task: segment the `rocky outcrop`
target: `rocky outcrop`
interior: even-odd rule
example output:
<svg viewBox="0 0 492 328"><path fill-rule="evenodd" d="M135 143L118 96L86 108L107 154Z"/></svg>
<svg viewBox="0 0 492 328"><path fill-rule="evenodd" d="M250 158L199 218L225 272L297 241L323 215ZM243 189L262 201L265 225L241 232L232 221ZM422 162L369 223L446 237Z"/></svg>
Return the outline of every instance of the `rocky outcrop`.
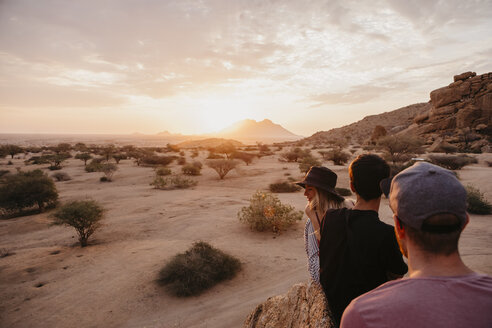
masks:
<svg viewBox="0 0 492 328"><path fill-rule="evenodd" d="M268 298L265 302L258 305L250 314L244 323L243 328L269 328L278 327L301 328L327 328L334 327L327 309L326 302L323 291L319 285L314 283L308 285L306 283L293 285L286 295L281 295Z"/></svg>
<svg viewBox="0 0 492 328"><path fill-rule="evenodd" d="M430 94L430 101L431 107L427 113L424 113L414 119L416 126L411 126L405 133L412 132L425 137L429 143L436 141L439 138L448 138L448 141L458 144L458 148L462 148L466 145L469 149L466 135L472 134L479 135L479 139L484 140L492 134L490 126L492 113L492 72L479 75L473 72L466 72L461 74L454 76L454 82L445 87L434 90ZM487 142L481 141L475 148L480 145L487 146Z"/></svg>
<svg viewBox="0 0 492 328"><path fill-rule="evenodd" d="M356 142L361 144L367 142L370 138L377 125L382 126L390 135L407 128L413 123L415 117L424 113L428 113L430 107L430 103L419 103L400 108L390 112L386 112L381 114L368 116L359 121L343 127L332 129L328 131L321 131L314 134L310 137L303 139L304 143L316 145L317 144L325 144L337 139L349 139L353 142Z"/></svg>

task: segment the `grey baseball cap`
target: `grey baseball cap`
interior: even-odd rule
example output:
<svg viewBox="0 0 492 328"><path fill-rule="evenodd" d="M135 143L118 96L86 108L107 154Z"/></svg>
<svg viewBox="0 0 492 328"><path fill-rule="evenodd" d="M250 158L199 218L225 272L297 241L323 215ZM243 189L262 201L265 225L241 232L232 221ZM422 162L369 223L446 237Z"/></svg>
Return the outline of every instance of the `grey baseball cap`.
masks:
<svg viewBox="0 0 492 328"><path fill-rule="evenodd" d="M389 204L391 208L401 221L414 228L421 230L424 220L436 214L445 213L450 213L455 215L460 221L460 227L464 225L467 219L466 208L467 208L466 201L467 194L465 189L455 176L453 172L427 162L417 162L412 166L404 170L392 178L383 180L380 185L382 190L389 199Z"/></svg>

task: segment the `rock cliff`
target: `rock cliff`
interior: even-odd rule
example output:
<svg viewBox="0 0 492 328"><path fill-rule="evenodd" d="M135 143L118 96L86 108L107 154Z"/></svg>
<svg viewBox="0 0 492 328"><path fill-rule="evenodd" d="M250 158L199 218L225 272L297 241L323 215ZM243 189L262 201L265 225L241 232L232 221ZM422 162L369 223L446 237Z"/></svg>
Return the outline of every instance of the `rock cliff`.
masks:
<svg viewBox="0 0 492 328"><path fill-rule="evenodd" d="M487 137L492 136L492 130L490 126L492 114L492 72L479 75L473 72L467 72L454 76L454 82L445 87L434 90L430 93L430 102L431 106L428 111L415 117L413 125L403 132L416 134L420 136L426 137L428 144L440 139L456 145L460 148L475 151L488 145Z"/></svg>
<svg viewBox="0 0 492 328"><path fill-rule="evenodd" d="M272 328L276 327L303 328L329 328L334 326L330 318L326 305L326 301L321 287L317 284L311 284L308 286L304 283L294 285L286 294L268 298L266 301L258 305L250 314L244 323L243 328Z"/></svg>

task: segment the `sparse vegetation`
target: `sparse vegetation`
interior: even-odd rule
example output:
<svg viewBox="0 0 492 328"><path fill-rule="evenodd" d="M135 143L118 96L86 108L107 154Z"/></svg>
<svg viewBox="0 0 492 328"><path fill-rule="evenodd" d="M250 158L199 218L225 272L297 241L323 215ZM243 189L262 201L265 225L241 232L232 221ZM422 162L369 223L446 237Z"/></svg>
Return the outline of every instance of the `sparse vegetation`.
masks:
<svg viewBox="0 0 492 328"><path fill-rule="evenodd" d="M101 226L100 222L103 217L104 210L95 200L83 200L79 201L75 200L67 203L60 207L53 215L54 219L53 224L58 225L65 225L73 227L78 232L80 245L82 247L88 246L87 245L88 238Z"/></svg>
<svg viewBox="0 0 492 328"><path fill-rule="evenodd" d="M184 165L182 168L182 170L183 174L188 175L197 176L201 174L201 170L202 166L201 162L197 161L194 162L189 164Z"/></svg>
<svg viewBox="0 0 492 328"><path fill-rule="evenodd" d="M483 215L492 214L492 206L486 199L483 193L479 189L469 185L466 186L467 196L467 211L470 213Z"/></svg>
<svg viewBox="0 0 492 328"><path fill-rule="evenodd" d="M204 242L197 242L188 250L185 253L177 254L163 267L159 273L158 283L166 287L169 292L177 296L188 296L197 295L224 280L232 279L241 269L241 264L239 260L219 250Z"/></svg>
<svg viewBox="0 0 492 328"><path fill-rule="evenodd" d="M184 177L180 175L174 175L164 178L161 176L156 175L154 179L150 185L154 186L155 189L167 190L178 189L184 189L192 187L198 184L195 180Z"/></svg>
<svg viewBox="0 0 492 328"><path fill-rule="evenodd" d="M255 157L255 155L245 152L241 152L237 151L233 153L232 152L231 157L232 159L236 159L241 160L247 165L251 164L253 160Z"/></svg>
<svg viewBox="0 0 492 328"><path fill-rule="evenodd" d="M106 182L111 182L114 174L118 169L118 166L112 163L103 163L105 164L101 164L101 172L105 173L104 174L104 177Z"/></svg>
<svg viewBox="0 0 492 328"><path fill-rule="evenodd" d="M158 167L155 171L156 175L159 176L166 176L171 174L172 173L171 169L170 169L166 167Z"/></svg>
<svg viewBox="0 0 492 328"><path fill-rule="evenodd" d="M43 211L45 207L55 205L58 198L58 193L56 188L52 179L50 178L40 170L33 170L35 171L20 172L13 174L6 175L3 182L0 186L0 208L2 208L6 211L20 211L25 208L29 208L36 205L40 211Z"/></svg>
<svg viewBox="0 0 492 328"><path fill-rule="evenodd" d="M300 191L301 187L297 185L290 182L277 182L269 185L269 190L274 193L287 193Z"/></svg>
<svg viewBox="0 0 492 328"><path fill-rule="evenodd" d="M310 155L305 157L304 157L299 164L299 169L301 173L305 173L313 166L317 166L321 165L321 162L316 158Z"/></svg>
<svg viewBox="0 0 492 328"><path fill-rule="evenodd" d="M148 155L141 158L141 163L146 164L144 165L154 166L156 165L165 166L171 163L175 158L175 156L164 156L152 155Z"/></svg>
<svg viewBox="0 0 492 328"><path fill-rule="evenodd" d="M233 169L238 165L237 161L233 160L225 159L216 159L212 160L208 160L206 164L211 168L216 171L220 178L220 179L224 179L225 176Z"/></svg>
<svg viewBox="0 0 492 328"><path fill-rule="evenodd" d="M57 181L66 181L71 180L71 177L65 172L57 172L52 175L52 177Z"/></svg>
<svg viewBox="0 0 492 328"><path fill-rule="evenodd" d="M88 153L79 153L81 154L76 154L74 158L77 159L84 161L84 166L88 165L87 164L87 161L90 159L92 159L92 156Z"/></svg>
<svg viewBox="0 0 492 328"><path fill-rule="evenodd" d="M305 157L311 156L311 153L309 149L303 149L299 147L295 148L287 151L280 154L280 159L281 161L294 162L298 162L300 158L301 159Z"/></svg>
<svg viewBox="0 0 492 328"><path fill-rule="evenodd" d="M331 161L333 161L334 165L343 165L347 163L350 158L350 154L346 153L342 149L338 147L328 151L319 151L319 152L322 156L324 160Z"/></svg>
<svg viewBox="0 0 492 328"><path fill-rule="evenodd" d="M85 171L89 173L94 172L101 172L102 170L102 165L98 160L94 159L89 163L89 164L85 166Z"/></svg>
<svg viewBox="0 0 492 328"><path fill-rule="evenodd" d="M442 155L430 154L429 159L432 163L440 166L450 170L459 170L465 166L471 164L478 163L477 158L465 155Z"/></svg>
<svg viewBox="0 0 492 328"><path fill-rule="evenodd" d="M257 191L250 200L250 205L242 208L238 213L238 217L240 221L245 223L253 230L260 231L271 230L276 233L286 229L296 221L301 219L303 215L303 211L296 211L291 205L283 205L274 194Z"/></svg>
<svg viewBox="0 0 492 328"><path fill-rule="evenodd" d="M405 162L409 160L417 154L423 152L422 147L423 141L415 137L404 135L388 135L378 139L377 144L380 147L384 150L386 155L386 159L394 164L398 162Z"/></svg>

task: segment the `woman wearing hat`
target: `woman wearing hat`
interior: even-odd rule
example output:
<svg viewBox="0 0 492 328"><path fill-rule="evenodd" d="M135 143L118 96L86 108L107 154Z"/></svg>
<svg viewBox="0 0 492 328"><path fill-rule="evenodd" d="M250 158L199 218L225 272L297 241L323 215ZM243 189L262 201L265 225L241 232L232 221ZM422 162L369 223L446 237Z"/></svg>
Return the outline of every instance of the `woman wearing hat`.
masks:
<svg viewBox="0 0 492 328"><path fill-rule="evenodd" d="M306 189L303 195L307 197L308 203L305 208L305 212L308 217L306 221L304 233L305 247L308 259L308 269L312 280L319 283L319 252L320 230L321 222L327 210L333 208L344 208L342 207L352 208L355 203L351 200L346 200L336 192L335 188L337 180L337 175L331 170L322 166L313 166L307 173L303 180L296 183Z"/></svg>

